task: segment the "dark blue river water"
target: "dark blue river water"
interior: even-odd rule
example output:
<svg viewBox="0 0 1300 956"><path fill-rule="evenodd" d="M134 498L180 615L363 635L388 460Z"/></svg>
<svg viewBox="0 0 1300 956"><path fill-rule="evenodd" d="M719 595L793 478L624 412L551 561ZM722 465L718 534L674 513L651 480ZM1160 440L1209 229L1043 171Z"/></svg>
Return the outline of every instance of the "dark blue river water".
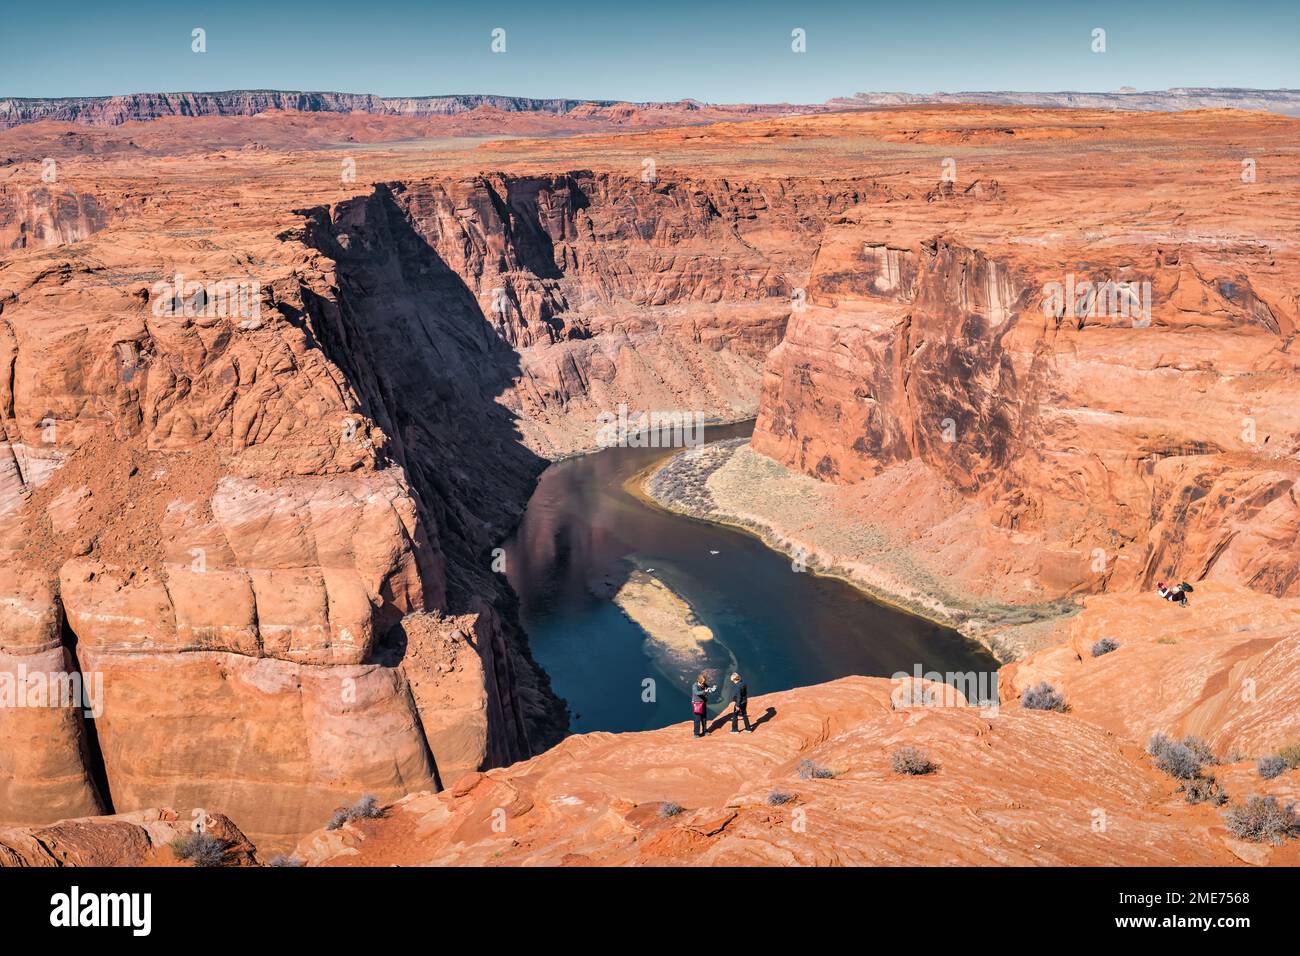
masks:
<svg viewBox="0 0 1300 956"><path fill-rule="evenodd" d="M516 535L506 544L507 576L520 597L522 618L535 658L550 675L555 691L569 702L572 732L646 730L690 719L687 683L694 672L675 665L610 599L632 570L648 571L682 597L716 638L708 644L709 670L721 679L738 667L754 695L822 682L852 674L888 676L898 671L994 671L998 662L982 648L951 630L875 603L842 581L794 571L789 557L770 549L750 534L671 513L642 502L624 489L624 482L667 454L663 449L614 448L554 464L543 474ZM753 423L708 428L708 441L748 434ZM721 689L709 713L723 711Z"/></svg>

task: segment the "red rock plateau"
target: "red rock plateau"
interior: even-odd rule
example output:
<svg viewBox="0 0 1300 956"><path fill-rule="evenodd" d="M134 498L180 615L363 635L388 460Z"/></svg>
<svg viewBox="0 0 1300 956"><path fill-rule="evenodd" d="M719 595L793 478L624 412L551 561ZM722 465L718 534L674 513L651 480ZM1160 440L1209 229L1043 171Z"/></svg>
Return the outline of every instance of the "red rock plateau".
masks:
<svg viewBox="0 0 1300 956"><path fill-rule="evenodd" d="M45 829L121 828L95 859L154 863L152 822L202 812L235 821L262 854L294 846L309 863L1295 863L1293 843L1274 849L1228 839L1218 809L1188 803L1140 750L1151 729L1197 734L1242 757L1260 756L1300 736L1294 681L1300 419L1297 397L1296 120L1227 111L1151 114L994 108L921 108L725 122L644 132L483 141L452 118L350 114L172 118L107 127L41 122L0 133L0 588L0 672L73 670L104 676L104 710L0 707L0 824L0 859L40 863ZM593 447L596 415L620 404L738 418L758 412L753 448L785 471L858 494L836 523L883 529L964 594L1011 603L1087 597L1081 614L1055 622L1048 646L1002 674L1008 701L1040 674L1065 688L1071 713L891 707L889 682L855 678L756 701L777 711L751 738L692 741L680 729L564 739L565 711L532 659L492 551L514 525L546 460ZM1150 323L1043 305L1050 282L1150 282ZM1296 791L1296 771L1265 782L1240 761L1221 770L1232 797ZM332 810L368 792L390 805L386 817L316 834ZM889 773L890 751L906 743L927 749L940 771L911 779ZM1194 612L1149 596L1157 577L1196 583ZM1096 633L1115 637L1121 649L1096 660L1083 650ZM833 768L834 779L799 779L802 758ZM258 304L241 312L228 296L241 283ZM926 504L927 529L908 521L907 500Z"/></svg>
<svg viewBox="0 0 1300 956"><path fill-rule="evenodd" d="M467 776L445 793L410 796L389 809L383 819L358 821L308 836L295 853L307 865L727 865L1182 865L1297 864L1300 856L1295 842L1276 848L1233 839L1218 810L1205 804L1192 807L1128 740L1066 714L1003 708L995 717L964 707L892 707L889 680L849 677L833 683L754 699L755 712L776 711L753 735L718 732L702 741L692 740L687 724L640 734L573 736L541 756L506 769ZM1295 780L1253 783L1253 767L1216 768L1228 786L1295 799ZM939 769L916 777L892 772L892 755L902 747L919 747ZM806 762L834 776L809 775Z"/></svg>

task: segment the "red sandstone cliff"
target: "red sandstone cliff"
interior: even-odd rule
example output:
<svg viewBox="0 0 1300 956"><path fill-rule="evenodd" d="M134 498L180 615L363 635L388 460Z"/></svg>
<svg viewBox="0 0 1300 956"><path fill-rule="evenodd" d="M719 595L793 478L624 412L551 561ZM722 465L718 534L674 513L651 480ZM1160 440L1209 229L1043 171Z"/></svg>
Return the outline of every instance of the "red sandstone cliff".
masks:
<svg viewBox="0 0 1300 956"><path fill-rule="evenodd" d="M332 808L367 791L387 800L523 757L558 738L564 710L531 660L491 552L517 519L547 453L593 447L597 412L625 399L734 415L752 396L762 356L779 337L792 286L801 280L824 217L860 201L869 187L848 182L644 181L583 172L541 177L496 176L386 184L327 206L254 205L178 192L88 223L51 215L51 205L11 204L4 228L38 238L0 266L3 451L3 665L10 672L73 668L104 680L105 710L89 719L64 709L5 709L0 715L3 750L2 818L15 824L153 806L207 806L237 818L259 842L272 847L317 825ZM240 313L213 281L255 283L256 316ZM227 217L220 232L201 226L213 213Z"/></svg>
<svg viewBox="0 0 1300 956"><path fill-rule="evenodd" d="M856 210L828 229L813 265L808 309L791 317L784 342L768 357L754 449L830 483L866 482L885 498L902 473L913 495L940 502L954 491L979 509L953 536L927 547L931 558L973 590L1015 600L1086 591L1152 588L1157 579L1231 582L1277 596L1300 594L1296 544L1300 529L1300 418L1293 397L1300 377L1295 338L1300 311L1300 266L1291 247L1271 241L1286 214L1269 212L1267 195L1239 183L1187 182L1097 204L1098 175L1054 178L1049 189L1013 170L1010 183L985 181ZM1087 302L1054 303L1052 285L1086 281L1149 284L1149 315L1088 314ZM890 524L893 512L883 509L861 520Z"/></svg>
<svg viewBox="0 0 1300 956"><path fill-rule="evenodd" d="M723 721L707 739L692 739L688 723L644 733L578 735L525 762L461 777L441 793L413 793L384 808L382 818L356 820L308 834L291 854L300 863L320 866L513 865L1296 865L1300 842L1248 842L1235 838L1225 825L1224 810L1263 794L1285 803L1300 797L1300 768L1264 780L1253 760L1299 738L1300 702L1292 679L1300 599L1258 598L1255 612L1244 609L1251 592L1212 584L1199 591L1196 617L1156 597L1095 596L1072 622L1067 641L1003 671L1002 704L996 709L973 708L951 690L925 705L885 679L853 678L751 699L755 733L732 735ZM177 820L169 810L0 831L0 863L44 865L52 846L74 865L174 865L174 857L163 849L151 820ZM1149 733L1201 736L1220 762L1204 768L1226 795L1227 805L1188 801L1182 782L1160 771L1142 747ZM1024 688L1045 678L1065 692L1069 713L1026 710L1018 699ZM914 777L894 771L893 755L902 747L919 747L936 769ZM1119 648L1095 659L1088 650L1097 636L1112 636Z"/></svg>
<svg viewBox="0 0 1300 956"><path fill-rule="evenodd" d="M503 403L513 411L526 443L547 455L594 448L596 416L624 402L641 409L689 409L732 418L751 412L761 361L781 337L793 294L802 284L824 220L883 190L863 180L776 179L745 183L672 177L648 182L636 178L579 172L545 177L491 176L453 183L415 183L386 186L364 204L339 207L335 230L349 246L341 261L368 256L368 231L379 225L385 207L435 253L445 272L435 278L439 309L462 309L480 316L518 356ZM366 291L373 302L376 283Z"/></svg>

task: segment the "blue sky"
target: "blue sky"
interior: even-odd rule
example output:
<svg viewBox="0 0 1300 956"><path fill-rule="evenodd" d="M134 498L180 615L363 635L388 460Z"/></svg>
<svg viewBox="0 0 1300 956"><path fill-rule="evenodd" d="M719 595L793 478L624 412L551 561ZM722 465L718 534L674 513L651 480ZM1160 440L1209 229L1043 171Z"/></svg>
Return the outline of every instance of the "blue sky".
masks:
<svg viewBox="0 0 1300 956"><path fill-rule="evenodd" d="M1300 1L1111 3L1104 0L857 2L680 2L676 0L545 0L469 3L266 0L201 3L112 0L37 3L0 0L0 96L106 95L126 92L266 88L413 95L464 92L634 100L693 98L716 102L816 102L857 91L1062 90L1162 89L1172 86L1300 87ZM1106 29L1107 52L1092 53L1091 33L1096 26ZM206 29L207 53L191 52L191 30ZM806 30L807 53L791 52L791 30ZM491 30L506 30L506 53L491 52Z"/></svg>

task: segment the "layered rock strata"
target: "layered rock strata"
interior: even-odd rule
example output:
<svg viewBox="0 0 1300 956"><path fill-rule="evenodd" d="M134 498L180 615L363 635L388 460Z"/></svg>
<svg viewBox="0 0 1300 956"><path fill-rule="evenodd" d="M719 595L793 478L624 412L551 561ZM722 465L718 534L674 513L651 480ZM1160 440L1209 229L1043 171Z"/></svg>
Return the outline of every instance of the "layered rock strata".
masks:
<svg viewBox="0 0 1300 956"><path fill-rule="evenodd" d="M383 800L452 783L464 773L521 759L559 738L568 720L529 654L493 550L516 523L546 456L594 447L598 412L625 400L734 418L750 409L762 357L776 341L824 220L869 195L869 183L660 181L580 172L386 183L332 204L250 208L221 196L185 213L188 190L79 228L34 230L24 204L9 206L18 235L42 236L0 266L3 429L4 659L7 673L67 673L103 687L103 707L6 707L0 818L21 824L155 806L200 807L236 817L260 845L275 849L365 793ZM216 209L230 217L219 232L202 225Z"/></svg>

